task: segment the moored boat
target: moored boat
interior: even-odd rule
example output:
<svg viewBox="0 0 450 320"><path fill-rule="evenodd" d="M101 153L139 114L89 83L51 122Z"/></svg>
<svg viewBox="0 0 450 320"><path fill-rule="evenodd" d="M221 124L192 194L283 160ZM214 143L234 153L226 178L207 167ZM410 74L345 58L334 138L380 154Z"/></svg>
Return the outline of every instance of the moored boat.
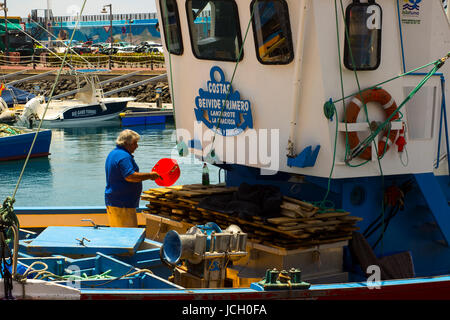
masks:
<svg viewBox="0 0 450 320"><path fill-rule="evenodd" d="M124 112L127 106L127 103L134 100L134 98L103 98L98 101L91 103L87 103L81 100L72 99L70 100L55 100L51 101L42 122L43 127L52 128L61 128L87 126L98 126L110 124L120 124L120 119L119 115ZM36 118L40 120L43 115L46 108L46 104L42 102L36 110ZM33 123L37 124L38 120Z"/></svg>
<svg viewBox="0 0 450 320"><path fill-rule="evenodd" d="M21 231L17 271L27 279L22 286L14 286L12 293L15 298L69 300L116 300L120 299L151 300L339 300L394 300L398 299L419 300L441 300L446 298L450 289L450 275L403 279L340 283L310 284L303 281L298 269L287 272L290 282L278 279L281 270L269 269L258 280L246 286L230 285L219 287L201 287L177 284L173 279L173 268L179 268L182 272L186 267L185 263L176 267L166 261L181 254L182 258L195 260L195 255L188 258L189 242L193 233L183 235L172 232L161 242L152 240L147 237L150 226L137 228L110 228L102 223L107 221L98 216L105 214L100 208L68 208L50 211L23 208L16 210L20 220L25 216L36 216L33 223L29 218L23 225L30 229ZM217 256L221 251L218 247L226 234L232 229L240 231L234 227L224 231L212 223L199 226L208 236L206 249L213 244L210 240L214 230L216 237L216 250L210 253ZM90 213L91 218L61 224L57 223L40 231L45 224L45 216L60 215L83 217ZM192 274L189 281L199 284L201 279ZM227 270L226 279L233 281L237 280ZM242 254L235 250L230 250L229 254L235 253ZM205 258L209 253L207 249L202 257ZM232 235L246 236L238 233L228 233ZM4 297L4 293L0 291L0 297ZM140 217L140 225L144 217ZM177 244L180 239L181 247Z"/></svg>
<svg viewBox="0 0 450 320"><path fill-rule="evenodd" d="M365 281L373 276L383 280L404 278L405 288L419 278L450 274L448 242L450 238L449 207L448 123L445 99L449 92L444 80L449 77L449 23L441 1L320 1L258 0L250 1L192 1L162 0L157 2L170 84L174 105L178 145L186 144L197 158L226 170L226 186L240 186L244 183L270 185L278 188L283 195L316 204L322 213L331 207L344 210L362 219L341 256L348 274L345 283ZM308 240L315 234L314 230L302 229L301 222L292 219L281 227L295 229ZM445 286L445 276L432 285ZM195 24L205 15L203 28ZM430 30L441 30L442 39Z"/></svg>
<svg viewBox="0 0 450 320"><path fill-rule="evenodd" d="M128 102L136 100L132 97L104 97L103 93L103 89L99 87L99 81L97 73L104 71L93 69L75 70L75 78L80 88L68 93L61 94L55 98L66 96L71 93L74 94L74 98L62 100L54 99L53 98L48 101L41 96L36 97L28 101L24 106L19 123L25 126L29 125L29 119L33 119L33 124L37 125L42 118L42 127L56 127L61 128L85 126L95 126L113 124L120 124L120 119L119 114L125 111ZM79 79L80 77L84 78L84 83Z"/></svg>
<svg viewBox="0 0 450 320"><path fill-rule="evenodd" d="M24 159L26 158L36 134L36 130L13 127L4 124L0 124L0 161ZM50 130L40 130L37 134L35 143L30 155L31 158L40 157L45 157L49 155L52 134Z"/></svg>
<svg viewBox="0 0 450 320"><path fill-rule="evenodd" d="M159 0L157 4L174 105L178 143L184 143L199 158L226 170L226 188L246 188L243 197L280 201L289 198L292 204L270 208L281 217L262 216L236 205L235 198L210 199L208 208L198 201L201 194L214 194L218 189L195 186L186 191L166 188L142 196L149 200L146 228L109 228L95 224L84 228L50 227L21 241L18 261L25 275L30 272L57 285L75 281L82 299L450 299L450 279L449 154L447 124L445 79L448 75L450 26L440 0L410 2L401 7L398 1L368 1L256 0L250 1L210 0ZM249 189L248 185L277 187L276 196ZM31 268L34 262L44 263L44 269ZM206 16L201 29L195 22ZM358 219L341 218L349 213ZM154 235L158 240L148 239L146 233ZM194 223L190 226L185 220L188 216ZM230 219L238 224L228 226ZM356 222L356 229L348 221Z"/></svg>

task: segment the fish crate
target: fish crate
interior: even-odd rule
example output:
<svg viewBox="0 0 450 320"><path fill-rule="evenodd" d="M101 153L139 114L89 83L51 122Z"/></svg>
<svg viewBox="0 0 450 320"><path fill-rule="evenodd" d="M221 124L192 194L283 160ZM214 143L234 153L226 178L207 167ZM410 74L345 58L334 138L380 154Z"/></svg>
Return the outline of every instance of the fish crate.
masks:
<svg viewBox="0 0 450 320"><path fill-rule="evenodd" d="M182 221L176 221L165 217L146 213L142 213L146 220L146 238L161 242L165 239L164 238L168 231L173 230L180 234L184 234L194 225L190 223Z"/></svg>

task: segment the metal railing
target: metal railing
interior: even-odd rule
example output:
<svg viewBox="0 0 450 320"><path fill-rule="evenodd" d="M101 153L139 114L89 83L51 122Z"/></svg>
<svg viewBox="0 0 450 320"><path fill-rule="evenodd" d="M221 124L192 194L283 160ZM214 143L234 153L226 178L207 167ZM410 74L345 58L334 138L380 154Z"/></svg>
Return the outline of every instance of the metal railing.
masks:
<svg viewBox="0 0 450 320"><path fill-rule="evenodd" d="M125 56L119 55L82 55L81 57L76 55L69 55L66 61L67 67L70 66L77 68L110 68L108 67L117 68L138 69L147 68L151 70L158 69L164 69L165 67L164 57L161 55L129 55ZM16 55L11 55L8 57L0 54L0 66L27 66L35 69L38 67L59 67L61 63L60 59L47 53L43 53L39 55L24 56Z"/></svg>
<svg viewBox="0 0 450 320"><path fill-rule="evenodd" d="M129 13L127 14L113 14L113 20L140 20L157 19L157 13ZM80 21L109 21L110 19L109 15L101 14L97 14L95 15L83 15ZM74 21L76 18L76 16L54 16L49 19L53 22L61 22ZM46 19L43 17L38 17L36 22L45 23ZM31 23L31 18L23 18L23 22L27 23Z"/></svg>

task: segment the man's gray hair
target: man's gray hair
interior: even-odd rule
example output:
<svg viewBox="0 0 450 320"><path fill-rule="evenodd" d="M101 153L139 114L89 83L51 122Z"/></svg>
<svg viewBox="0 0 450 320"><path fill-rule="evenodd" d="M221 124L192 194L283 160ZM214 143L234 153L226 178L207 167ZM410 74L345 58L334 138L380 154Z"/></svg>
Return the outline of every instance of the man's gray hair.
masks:
<svg viewBox="0 0 450 320"><path fill-rule="evenodd" d="M119 146L123 147L129 145L131 145L134 141L138 141L140 139L140 135L136 132L132 130L128 129L126 129L121 132L116 140L116 144Z"/></svg>

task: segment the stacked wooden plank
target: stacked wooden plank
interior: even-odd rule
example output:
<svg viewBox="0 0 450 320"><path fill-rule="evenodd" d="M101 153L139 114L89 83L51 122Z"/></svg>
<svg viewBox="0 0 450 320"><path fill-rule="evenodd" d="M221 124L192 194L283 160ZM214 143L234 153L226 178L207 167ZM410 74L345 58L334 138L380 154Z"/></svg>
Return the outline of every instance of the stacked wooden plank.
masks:
<svg viewBox="0 0 450 320"><path fill-rule="evenodd" d="M238 187L227 187L223 185L204 186L200 184L188 185L163 188L153 188L143 192L141 199L150 202L144 212L178 221L182 221L196 225L214 221L222 228L226 228L231 224L235 224L248 234L250 240L255 243L260 243L289 249L309 247L316 245L341 241L351 239L351 233L358 229L355 225L361 218L350 216L348 212L340 211L332 209L322 210L312 204L292 198L284 197L279 215L265 219L254 215L251 220L246 220L217 211L209 210L198 207L199 202L207 196L230 193L237 191Z"/></svg>

